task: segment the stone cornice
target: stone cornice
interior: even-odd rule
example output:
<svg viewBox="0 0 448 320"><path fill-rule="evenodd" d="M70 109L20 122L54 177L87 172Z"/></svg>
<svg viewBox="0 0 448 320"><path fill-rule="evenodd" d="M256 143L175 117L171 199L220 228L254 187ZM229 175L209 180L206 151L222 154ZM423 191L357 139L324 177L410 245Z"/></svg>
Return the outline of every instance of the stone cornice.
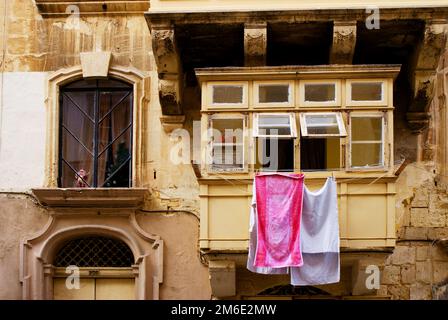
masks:
<svg viewBox="0 0 448 320"><path fill-rule="evenodd" d="M168 22L178 25L185 24L230 23L243 23L253 21L260 21L288 23L301 23L299 22L346 20L351 21L355 20L360 21L364 21L370 14L364 9L355 8L357 9L331 9L309 10L225 10L177 11L151 11L144 13L149 24L158 24ZM446 20L448 16L448 6L442 7L399 8L380 8L380 14L381 20L432 20L437 19Z"/></svg>
<svg viewBox="0 0 448 320"><path fill-rule="evenodd" d="M140 14L149 9L150 5L150 0L107 0L103 1L91 0L78 1L62 0L35 0L35 1L40 13L45 16L60 15L67 15L78 14L82 15L86 14L93 15L91 14L118 13L138 13ZM80 12L77 12L78 8Z"/></svg>

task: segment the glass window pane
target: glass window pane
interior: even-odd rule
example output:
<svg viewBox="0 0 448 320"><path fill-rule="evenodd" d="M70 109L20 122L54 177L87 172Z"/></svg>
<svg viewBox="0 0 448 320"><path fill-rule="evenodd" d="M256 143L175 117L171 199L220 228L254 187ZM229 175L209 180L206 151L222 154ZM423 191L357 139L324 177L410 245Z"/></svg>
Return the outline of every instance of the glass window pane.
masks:
<svg viewBox="0 0 448 320"><path fill-rule="evenodd" d="M335 101L335 84L305 84L305 101L314 102L318 102Z"/></svg>
<svg viewBox="0 0 448 320"><path fill-rule="evenodd" d="M213 103L217 104L224 103L242 104L243 102L243 86L231 85L216 85L214 86L213 87Z"/></svg>
<svg viewBox="0 0 448 320"><path fill-rule="evenodd" d="M68 164L62 161L61 168L62 173L61 180L61 186L59 187L66 188L84 188L89 187L93 185L93 161L86 161L82 162L78 162L77 171L72 170Z"/></svg>
<svg viewBox="0 0 448 320"><path fill-rule="evenodd" d="M352 167L378 166L382 166L382 143L354 143L351 147L351 163Z"/></svg>
<svg viewBox="0 0 448 320"><path fill-rule="evenodd" d="M64 161L62 161L62 174L61 187L71 188L72 187L87 187L92 185L93 167L94 163L92 154L71 135L69 134L67 130L63 129L61 134L62 144L61 156ZM76 176L77 172L86 181L88 185Z"/></svg>
<svg viewBox="0 0 448 320"><path fill-rule="evenodd" d="M260 135L291 135L292 133L291 129L290 116L288 115L260 115L258 121L258 129Z"/></svg>
<svg viewBox="0 0 448 320"><path fill-rule="evenodd" d="M356 82L351 84L351 101L382 101L382 82Z"/></svg>
<svg viewBox="0 0 448 320"><path fill-rule="evenodd" d="M340 132L336 114L332 114L328 115L322 114L324 115L305 115L308 135L327 134L340 134Z"/></svg>
<svg viewBox="0 0 448 320"><path fill-rule="evenodd" d="M98 186L103 187L124 187L129 185L129 179L130 171L129 163L123 164L128 160L131 153L131 129L130 125L132 120L131 109L131 96L124 92L100 92L99 99L99 107L100 121L98 125L98 150L99 154L98 163Z"/></svg>
<svg viewBox="0 0 448 320"><path fill-rule="evenodd" d="M382 141L382 117L351 117L351 137L352 141Z"/></svg>
<svg viewBox="0 0 448 320"><path fill-rule="evenodd" d="M244 119L213 119L212 122L212 155L212 168L216 170L240 170L244 168L244 150L243 137Z"/></svg>
<svg viewBox="0 0 448 320"><path fill-rule="evenodd" d="M284 84L274 85L271 84L267 85L259 85L259 102L262 103L278 103L289 102L289 86L288 84Z"/></svg>
<svg viewBox="0 0 448 320"><path fill-rule="evenodd" d="M61 91L62 99L61 112L62 112L60 140L61 144L60 157L61 174L59 178L61 187L130 187L130 178L132 146L132 86L120 81L101 80L87 81L83 80L69 85ZM77 177L77 173L83 176L86 182Z"/></svg>
<svg viewBox="0 0 448 320"><path fill-rule="evenodd" d="M81 91L83 92L77 91L79 92L63 92L63 103L67 110L68 109L77 108L89 118L93 120L94 116L94 107L95 91ZM68 104L68 106L65 105Z"/></svg>
<svg viewBox="0 0 448 320"><path fill-rule="evenodd" d="M212 123L214 142L234 142L242 140L243 126L244 124L243 119L213 119Z"/></svg>
<svg viewBox="0 0 448 320"><path fill-rule="evenodd" d="M259 125L262 126L268 126L285 125L289 125L290 123L290 117L287 115L278 115L280 116L273 115L267 116L261 115L259 118Z"/></svg>
<svg viewBox="0 0 448 320"><path fill-rule="evenodd" d="M90 118L84 113L69 99L64 94L63 99L63 103L62 110L63 116L62 123L65 128L67 134L70 134L81 143L92 153L94 148L94 124L93 119Z"/></svg>
<svg viewBox="0 0 448 320"><path fill-rule="evenodd" d="M110 92L99 92L99 120L106 116L111 110L119 108L124 105L131 105L131 95L129 91L114 91ZM119 103L121 105L116 105Z"/></svg>
<svg viewBox="0 0 448 320"><path fill-rule="evenodd" d="M98 148L99 153L103 152L106 147L113 141L117 139L127 128L131 123L131 106L130 97L128 96L125 100L114 108L112 112L111 112L101 120L98 125ZM100 98L100 110L103 108L109 109L107 101L105 104ZM109 100L107 97L105 100Z"/></svg>
<svg viewBox="0 0 448 320"><path fill-rule="evenodd" d="M123 165L128 169L122 170L120 168L129 158L131 154L131 148L130 144L131 138L131 128L128 128L119 138L108 147L104 149L102 154L98 158L98 186L103 187L127 187L129 184L129 165ZM110 178L106 184L105 183L108 178Z"/></svg>
<svg viewBox="0 0 448 320"><path fill-rule="evenodd" d="M243 155L243 146L241 145L231 144L233 145L213 145L213 168L218 169L224 169L237 168L242 169L244 164Z"/></svg>

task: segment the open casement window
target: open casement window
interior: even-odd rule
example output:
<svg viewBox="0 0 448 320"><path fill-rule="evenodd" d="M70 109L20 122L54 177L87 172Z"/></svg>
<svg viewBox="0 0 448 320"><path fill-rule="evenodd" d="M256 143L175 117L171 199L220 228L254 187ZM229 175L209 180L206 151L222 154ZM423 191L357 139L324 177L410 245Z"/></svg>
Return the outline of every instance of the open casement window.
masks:
<svg viewBox="0 0 448 320"><path fill-rule="evenodd" d="M385 152L384 148L385 140L385 118L383 114L377 113L372 114L356 113L350 114L350 138L349 161L350 168L355 169L367 169L384 168L385 164Z"/></svg>
<svg viewBox="0 0 448 320"><path fill-rule="evenodd" d="M254 95L255 107L292 107L294 104L294 81L260 81L258 82L254 82Z"/></svg>
<svg viewBox="0 0 448 320"><path fill-rule="evenodd" d="M338 106L341 104L341 100L340 96L341 86L340 81L336 80L328 80L324 81L320 80L302 80L299 85L300 91L300 104L305 107L319 107Z"/></svg>
<svg viewBox="0 0 448 320"><path fill-rule="evenodd" d="M386 81L382 80L366 80L347 80L346 87L347 106L380 106L387 105L387 85Z"/></svg>
<svg viewBox="0 0 448 320"><path fill-rule="evenodd" d="M255 113L254 116L254 137L265 137L292 138L297 137L297 133L295 115L294 113Z"/></svg>
<svg viewBox="0 0 448 320"><path fill-rule="evenodd" d="M333 112L331 113L300 113L300 119L301 133L303 137L343 137L347 135L342 116L340 112Z"/></svg>
<svg viewBox="0 0 448 320"><path fill-rule="evenodd" d="M248 82L216 82L208 83L207 88L208 95L207 100L208 107L215 108L247 108L248 104Z"/></svg>
<svg viewBox="0 0 448 320"><path fill-rule="evenodd" d="M209 171L228 172L239 172L245 170L245 139L246 117L234 115L230 116L219 115L212 115L209 119L209 138L208 163Z"/></svg>
<svg viewBox="0 0 448 320"><path fill-rule="evenodd" d="M273 114L265 113L254 114L254 133L256 148L256 161L255 168L264 171L294 171L295 138L297 137L296 121L294 113L277 113Z"/></svg>
<svg viewBox="0 0 448 320"><path fill-rule="evenodd" d="M340 165L340 138L347 135L342 116L340 112L322 113L300 113L300 121L302 138L300 142L300 156L301 170L318 171L318 170L339 169Z"/></svg>

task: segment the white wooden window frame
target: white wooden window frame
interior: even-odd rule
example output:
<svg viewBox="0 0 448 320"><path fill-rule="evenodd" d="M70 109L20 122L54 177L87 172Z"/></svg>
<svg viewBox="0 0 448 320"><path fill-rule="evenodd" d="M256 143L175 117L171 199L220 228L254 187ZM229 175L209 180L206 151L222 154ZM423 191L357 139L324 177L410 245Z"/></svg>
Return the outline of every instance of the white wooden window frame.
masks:
<svg viewBox="0 0 448 320"><path fill-rule="evenodd" d="M347 133L344 122L341 112L303 112L305 113L300 113L300 119L301 135L304 137L346 137ZM320 115L318 116L327 115L332 115L336 116L337 124L338 124L339 134L312 134L308 133L308 128L307 119L306 121L307 116L312 116L314 115Z"/></svg>
<svg viewBox="0 0 448 320"><path fill-rule="evenodd" d="M214 81L207 83L207 105L209 109L221 109L242 108L248 108L248 88L249 84L248 81ZM213 100L214 87L217 86L242 86L242 94L243 94L241 103L214 103Z"/></svg>
<svg viewBox="0 0 448 320"><path fill-rule="evenodd" d="M236 173L247 172L248 167L247 164L246 150L247 146L247 124L248 126L247 116L243 115L235 114L213 114L208 117L207 134L207 164L207 171L213 173L218 173L222 172L229 173ZM213 124L213 120L243 120L243 128L242 151L242 159L243 163L241 168L236 167L227 169L221 169L214 167L213 162L213 148L215 144L212 139L212 134Z"/></svg>
<svg viewBox="0 0 448 320"><path fill-rule="evenodd" d="M305 107L319 107L340 106L341 104L341 80L334 80L330 79L328 80L300 80L299 85L299 100L300 106ZM313 85L324 85L329 84L335 86L335 99L328 101L305 101L305 86L310 84Z"/></svg>
<svg viewBox="0 0 448 320"><path fill-rule="evenodd" d="M386 79L351 79L346 81L346 105L349 106L361 107L366 106L364 107L371 106L388 106L388 83ZM381 100L368 100L356 101L352 100L352 83L381 83L382 89L382 95Z"/></svg>
<svg viewBox="0 0 448 320"><path fill-rule="evenodd" d="M253 81L253 99L255 108L278 107L294 107L295 92L295 88L294 81L283 80L281 81ZM259 101L259 87L267 85L289 85L288 101L282 102L272 102L264 103Z"/></svg>
<svg viewBox="0 0 448 320"><path fill-rule="evenodd" d="M386 153L385 155L386 147L386 136L387 138L386 129L387 131L386 115L382 112L363 113L359 112L353 112L349 114L350 119L349 120L349 133L350 133L349 137L348 160L348 169L353 171L354 170L380 170L387 169L386 162ZM360 141L352 142L352 130L353 118L370 118L381 118L381 125L382 131L381 136L381 140L379 141L374 140L370 141ZM352 166L352 144L377 144L381 142L381 164L377 166Z"/></svg>
<svg viewBox="0 0 448 320"><path fill-rule="evenodd" d="M253 116L253 136L255 137L268 138L296 138L297 136L297 130L295 114L293 113L254 113ZM290 121L289 126L291 134L287 135L278 135L264 134L260 134L259 125L259 120L260 116L262 117L266 116L267 117L272 116L276 117L283 116L289 116Z"/></svg>

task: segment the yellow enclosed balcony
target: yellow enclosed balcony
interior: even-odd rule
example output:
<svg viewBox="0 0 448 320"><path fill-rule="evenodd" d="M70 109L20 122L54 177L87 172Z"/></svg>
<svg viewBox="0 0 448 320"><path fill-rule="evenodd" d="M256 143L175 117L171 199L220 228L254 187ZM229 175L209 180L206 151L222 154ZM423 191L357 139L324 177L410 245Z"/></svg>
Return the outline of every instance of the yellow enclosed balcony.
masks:
<svg viewBox="0 0 448 320"><path fill-rule="evenodd" d="M396 179L393 153L393 82L401 67L396 65L343 66L337 65L305 66L238 68L219 68L197 69L196 73L202 88L202 115L200 199L201 203L200 248L208 252L244 252L248 249L249 230L249 218L254 176L258 173L269 172L300 172L305 174L305 183L312 191L322 187L327 177L335 176L338 187L338 202L341 248L349 250L395 247L395 183Z"/></svg>

